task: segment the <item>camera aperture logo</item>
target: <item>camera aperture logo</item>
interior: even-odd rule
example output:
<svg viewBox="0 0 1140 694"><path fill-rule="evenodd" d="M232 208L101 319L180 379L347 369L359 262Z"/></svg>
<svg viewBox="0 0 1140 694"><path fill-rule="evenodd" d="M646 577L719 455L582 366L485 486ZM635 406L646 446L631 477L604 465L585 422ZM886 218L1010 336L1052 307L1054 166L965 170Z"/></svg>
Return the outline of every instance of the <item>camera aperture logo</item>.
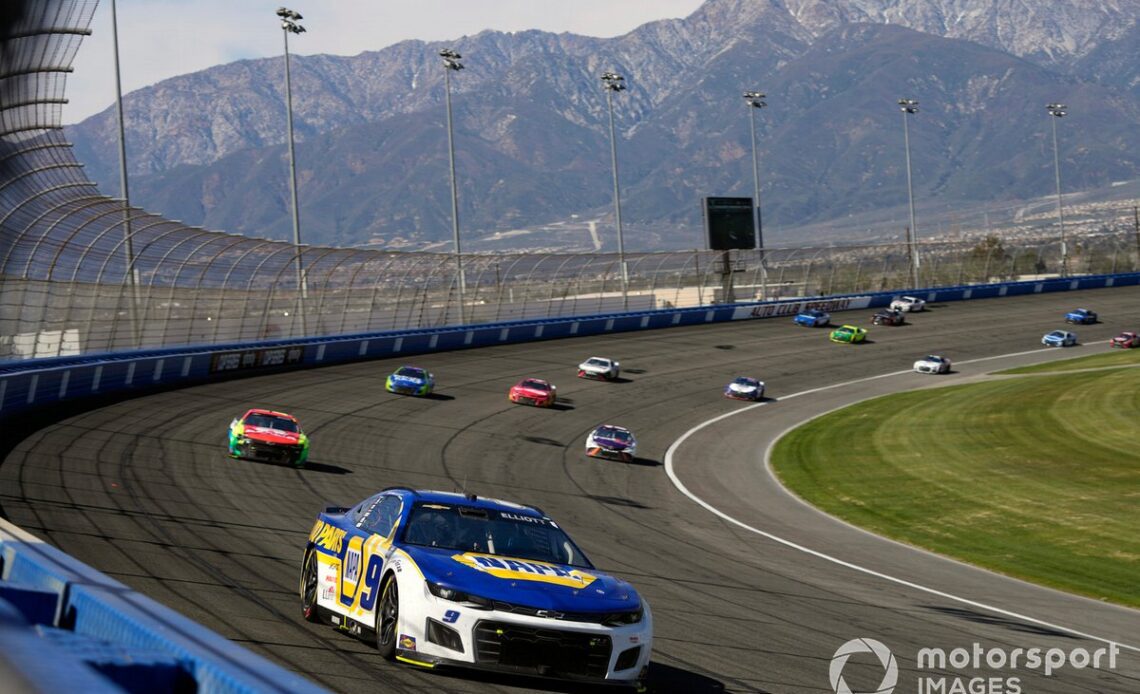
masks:
<svg viewBox="0 0 1140 694"><path fill-rule="evenodd" d="M917 679L917 694L1023 694L1025 690L1020 673L1031 672L1038 676L1051 677L1064 668L1102 670L1115 670L1120 650L1118 644L1109 642L1103 647L1092 649L1077 647L1071 649L1030 647L987 647L975 642L968 646L949 649L925 647L918 649L915 660ZM898 683L898 664L890 649L882 642L869 638L857 638L844 643L834 654L829 667L830 683L835 694L892 694ZM844 678L843 672L850 656L864 653L875 654L885 672L878 688L865 692L854 692Z"/></svg>
<svg viewBox="0 0 1140 694"><path fill-rule="evenodd" d="M849 641L840 646L831 660L829 671L830 681L835 694L891 694L897 682L898 676L898 667L894 656L888 647L880 641L868 638L857 638ZM854 692L849 686L843 677L843 670L850 656L860 653L872 653L878 658L885 671L884 676L877 689L866 692Z"/></svg>

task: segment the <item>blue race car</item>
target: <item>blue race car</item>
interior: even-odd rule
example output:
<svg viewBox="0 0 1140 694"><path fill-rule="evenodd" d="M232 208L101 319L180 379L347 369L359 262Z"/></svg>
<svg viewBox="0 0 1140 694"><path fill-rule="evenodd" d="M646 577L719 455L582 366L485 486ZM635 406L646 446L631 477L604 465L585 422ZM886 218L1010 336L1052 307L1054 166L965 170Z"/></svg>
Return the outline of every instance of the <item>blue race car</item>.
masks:
<svg viewBox="0 0 1140 694"><path fill-rule="evenodd" d="M794 319L794 322L799 325L809 327L820 327L830 325L831 318L829 314L821 310L815 309L810 309L797 314Z"/></svg>
<svg viewBox="0 0 1140 694"><path fill-rule="evenodd" d="M1098 320L1098 313L1084 308L1078 308L1066 314L1065 319L1067 323L1078 324L1095 324Z"/></svg>
<svg viewBox="0 0 1140 694"><path fill-rule="evenodd" d="M1077 337L1075 333L1061 330L1055 330L1044 335L1041 341L1043 345L1053 347L1065 347L1072 346L1077 344Z"/></svg>
<svg viewBox="0 0 1140 694"><path fill-rule="evenodd" d="M393 373L387 377L385 387L388 392L418 396L425 396L431 393L434 387L434 378L432 374L424 369L413 366L402 366Z"/></svg>
<svg viewBox="0 0 1140 694"><path fill-rule="evenodd" d="M536 508L470 495L395 487L380 491L350 508L330 507L319 514L306 542L300 581L302 613L306 620L336 625L340 630L372 640L383 657L423 667L454 666L610 684L639 685L646 676L652 643L652 617L648 604L629 583L599 572L557 523Z"/></svg>

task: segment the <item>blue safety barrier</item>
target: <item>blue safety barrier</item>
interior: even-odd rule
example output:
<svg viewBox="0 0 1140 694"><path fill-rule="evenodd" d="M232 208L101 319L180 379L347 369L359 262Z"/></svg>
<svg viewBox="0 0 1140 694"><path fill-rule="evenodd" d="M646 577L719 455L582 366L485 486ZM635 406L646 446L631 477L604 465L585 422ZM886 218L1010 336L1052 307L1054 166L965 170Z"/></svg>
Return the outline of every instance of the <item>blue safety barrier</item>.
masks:
<svg viewBox="0 0 1140 694"><path fill-rule="evenodd" d="M29 692L130 692L187 691L242 694L262 692L325 692L304 678L242 648L189 619L97 571L5 521L0 521L0 655L15 678L4 682L4 691Z"/></svg>

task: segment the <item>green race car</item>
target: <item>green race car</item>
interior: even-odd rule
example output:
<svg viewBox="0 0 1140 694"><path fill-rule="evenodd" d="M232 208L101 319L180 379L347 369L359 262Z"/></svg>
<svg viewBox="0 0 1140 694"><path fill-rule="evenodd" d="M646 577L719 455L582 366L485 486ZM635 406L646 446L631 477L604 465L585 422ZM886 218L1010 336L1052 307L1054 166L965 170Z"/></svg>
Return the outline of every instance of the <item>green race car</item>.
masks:
<svg viewBox="0 0 1140 694"><path fill-rule="evenodd" d="M864 342L867 334L867 330L860 327L849 325L843 325L831 332L829 338L832 342L853 344Z"/></svg>

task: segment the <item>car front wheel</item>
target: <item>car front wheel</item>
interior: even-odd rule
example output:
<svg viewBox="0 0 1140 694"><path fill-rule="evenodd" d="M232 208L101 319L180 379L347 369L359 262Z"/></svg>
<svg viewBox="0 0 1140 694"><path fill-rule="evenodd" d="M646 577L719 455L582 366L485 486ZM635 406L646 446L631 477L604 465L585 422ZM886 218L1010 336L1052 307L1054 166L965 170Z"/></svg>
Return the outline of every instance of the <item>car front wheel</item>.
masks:
<svg viewBox="0 0 1140 694"><path fill-rule="evenodd" d="M399 616L399 599L397 582L394 576L389 576L383 587L380 604L377 610L376 637L376 646L381 655L390 661L395 658L397 636L396 632Z"/></svg>
<svg viewBox="0 0 1140 694"><path fill-rule="evenodd" d="M303 566L300 584L300 595L302 603L302 614L307 621L314 622L319 621L319 608L317 602L318 581L317 562L315 553L309 552L306 556Z"/></svg>

